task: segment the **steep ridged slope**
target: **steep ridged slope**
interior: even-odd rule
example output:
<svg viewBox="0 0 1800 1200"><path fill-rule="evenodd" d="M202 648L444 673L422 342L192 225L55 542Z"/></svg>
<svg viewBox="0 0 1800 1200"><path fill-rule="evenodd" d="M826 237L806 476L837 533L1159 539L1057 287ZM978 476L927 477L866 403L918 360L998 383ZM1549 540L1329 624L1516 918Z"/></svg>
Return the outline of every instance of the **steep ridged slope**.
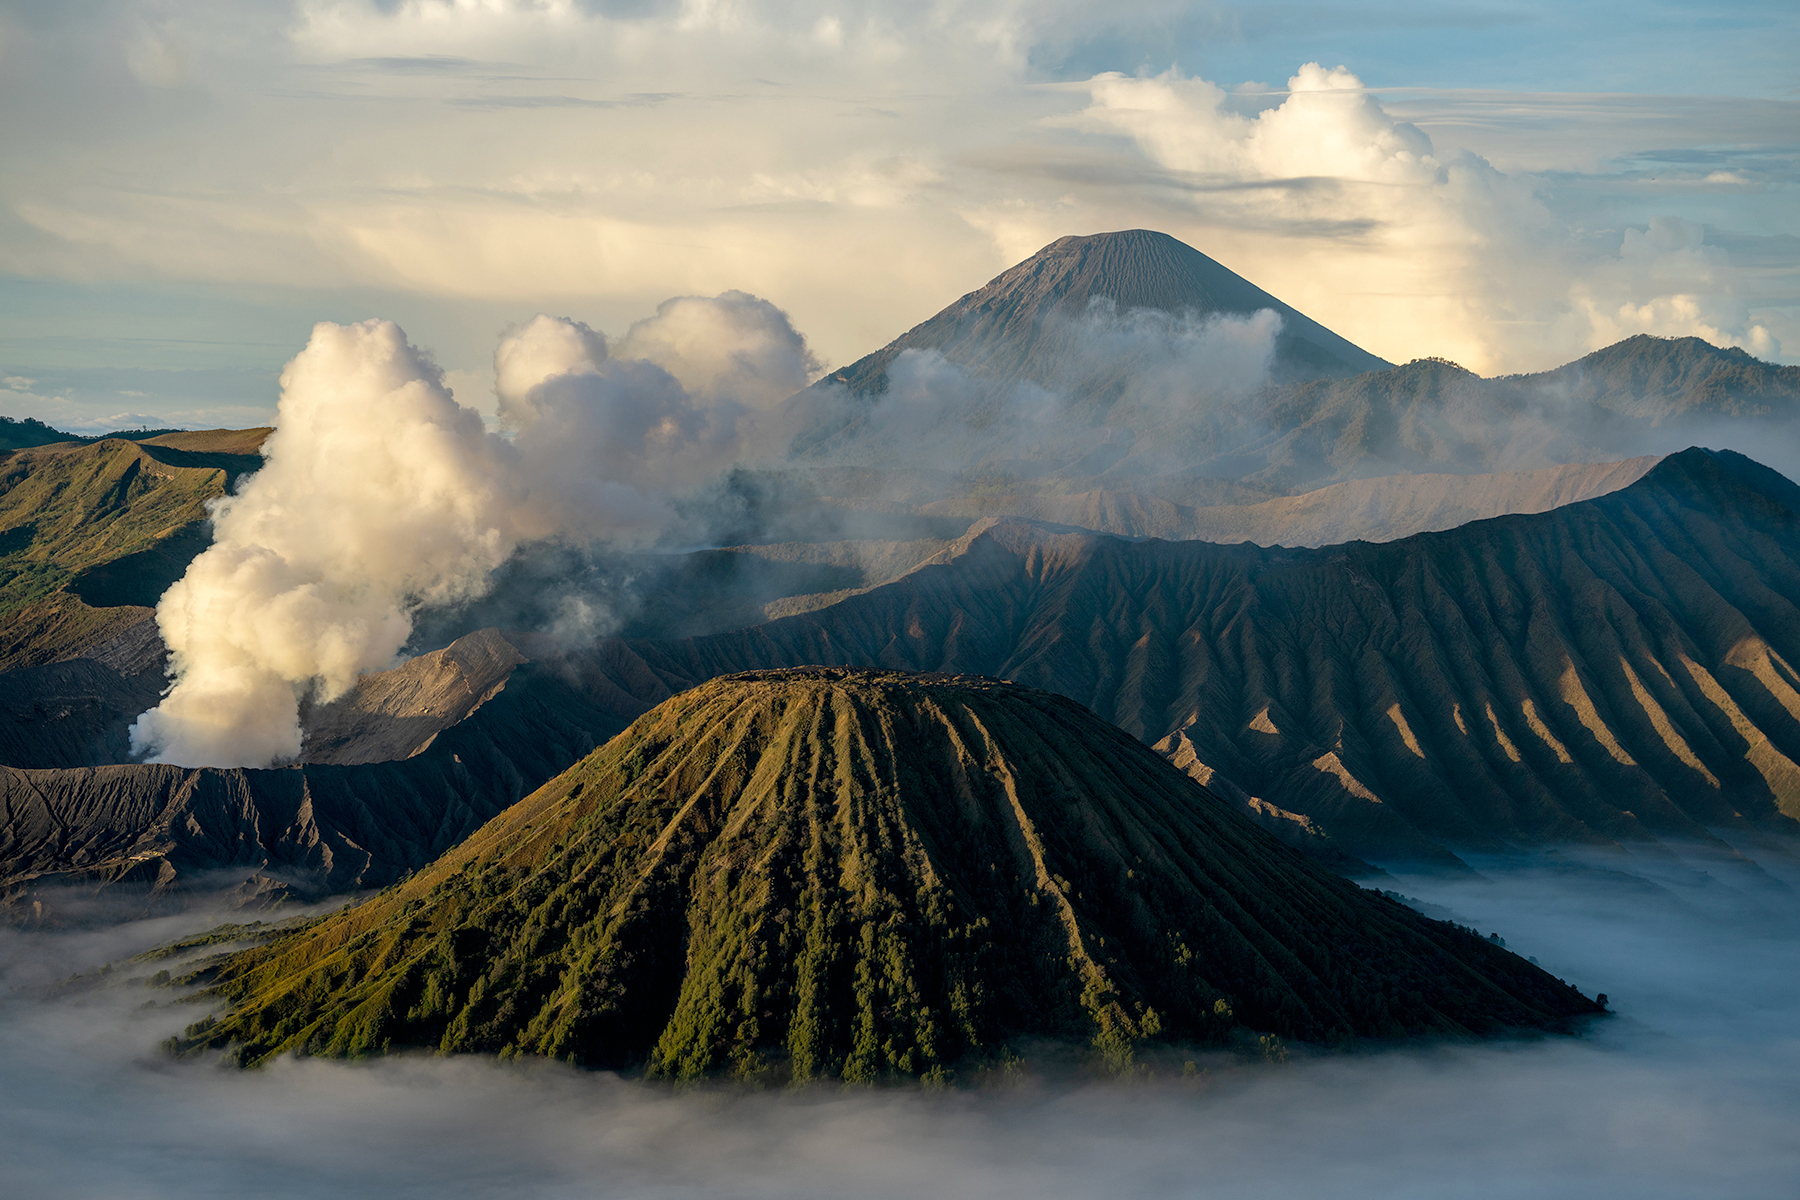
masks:
<svg viewBox="0 0 1800 1200"><path fill-rule="evenodd" d="M817 663L960 671L1015 679L1071 696L1177 759L1304 845L1324 831L1341 851L1379 861L1418 859L1453 864L1452 851L1582 842L1765 837L1793 832L1800 812L1800 532L1800 488L1738 456L1693 450L1666 460L1634 485L1597 500L1388 543L1300 551L1117 539L1023 523L993 523L911 575L824 608L735 633L685 640L608 641L576 655L512 636L507 645L536 663L505 675L504 687L462 719L350 698L333 755L426 751L400 764L306 769L366 797L387 785L489 815L675 692L741 670ZM157 841L162 798L117 815L101 801L94 772L42 770L15 789L14 810L50 813L5 826L8 875L71 871L83 876ZM256 866L262 852L207 858L217 837L236 845L245 817L230 816L225 827L160 850L183 878L208 865ZM369 882L421 863L418 838L387 834ZM480 671L443 682L445 697L488 694L497 676ZM458 744L465 763L512 763L445 773ZM540 720L560 750L535 755Z"/></svg>
<svg viewBox="0 0 1800 1200"><path fill-rule="evenodd" d="M1002 521L967 541L960 555L837 605L740 632L678 642L631 642L631 653L670 690L739 670L814 662L981 673L1065 693L1151 743L1180 732L1199 759L1251 795L1316 820L1359 856L1446 858L1445 847L1493 850L1510 845L1795 832L1800 793L1800 487L1738 455L1694 450L1673 456L1623 491L1539 515L1507 517L1378 545L1362 543L1314 551L1122 540Z"/></svg>
<svg viewBox="0 0 1800 1200"><path fill-rule="evenodd" d="M1026 1035L1073 1038L1122 1065L1144 1039L1221 1042L1240 1029L1321 1041L1554 1026L1597 1006L1473 932L1434 922L1327 873L1255 828L1140 743L1062 697L991 681L812 668L725 678L671 699L418 876L375 899L275 943L231 957L215 976L235 1010L197 1035L197 1045L237 1044L246 1064L289 1050L351 1056L421 1045L441 1050L538 1054L683 1078L723 1072L833 1078L934 1077Z"/></svg>

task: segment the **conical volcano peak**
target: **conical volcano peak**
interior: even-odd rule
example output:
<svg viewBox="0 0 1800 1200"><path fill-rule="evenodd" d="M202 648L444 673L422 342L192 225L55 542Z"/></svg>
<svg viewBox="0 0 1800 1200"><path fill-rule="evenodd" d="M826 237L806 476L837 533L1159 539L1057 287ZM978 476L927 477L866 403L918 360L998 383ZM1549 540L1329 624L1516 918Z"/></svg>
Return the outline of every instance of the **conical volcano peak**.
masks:
<svg viewBox="0 0 1800 1200"><path fill-rule="evenodd" d="M1141 309L1203 316L1240 317L1271 309L1283 320L1272 367L1277 377L1290 379L1357 375L1391 365L1361 349L1196 249L1165 233L1137 229L1058 239L873 354L829 376L859 393L883 390L889 364L905 349L930 350L995 382L1028 380L1050 387L1068 375L1069 344L1047 325L1082 317L1098 299L1107 301L1119 312Z"/></svg>
<svg viewBox="0 0 1800 1200"><path fill-rule="evenodd" d="M1059 238L962 301L988 304L1001 296L1077 314L1097 297L1109 299L1121 310L1140 308L1207 314L1247 315L1265 308L1287 310L1282 302L1208 256L1167 234L1141 229Z"/></svg>
<svg viewBox="0 0 1800 1200"><path fill-rule="evenodd" d="M1551 1027L1597 1008L1570 988L1471 932L1435 922L1331 874L1274 840L1134 738L1062 696L978 677L812 667L723 677L674 697L407 883L279 941L226 959L216 979L236 1010L195 1034L199 1045L236 1044L243 1063L291 1050L352 1056L406 1046L541 1055L674 1077L944 1078L1028 1038L1066 1038L1116 1066L1157 1040L1220 1045L1260 1034L1326 1041Z"/></svg>

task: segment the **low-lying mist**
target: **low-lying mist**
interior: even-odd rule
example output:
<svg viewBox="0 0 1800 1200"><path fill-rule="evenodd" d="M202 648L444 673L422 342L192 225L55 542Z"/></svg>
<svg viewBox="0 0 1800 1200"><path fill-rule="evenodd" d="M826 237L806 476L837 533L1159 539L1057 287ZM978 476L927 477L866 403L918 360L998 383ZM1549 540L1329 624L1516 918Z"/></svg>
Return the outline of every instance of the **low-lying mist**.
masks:
<svg viewBox="0 0 1800 1200"><path fill-rule="evenodd" d="M193 916L82 934L5 933L0 1042L0 1147L12 1196L851 1197L937 1196L1203 1197L1793 1196L1800 1187L1800 988L1800 941L1790 863L1765 870L1697 852L1685 856L1547 857L1529 866L1483 864L1484 879L1398 878L1382 885L1488 933L1589 992L1607 991L1616 1013L1578 1037L1506 1043L1398 1047L1349 1055L1300 1055L1284 1065L1213 1063L1201 1079L1156 1078L1125 1084L1025 1076L1013 1085L945 1093L817 1088L799 1092L674 1091L544 1064L503 1066L488 1060L410 1057L360 1064L289 1060L249 1073L160 1057L156 1044L202 1011L168 1002L169 993L124 982L54 998L45 983L113 960L114 980L149 971L122 956L208 922Z"/></svg>

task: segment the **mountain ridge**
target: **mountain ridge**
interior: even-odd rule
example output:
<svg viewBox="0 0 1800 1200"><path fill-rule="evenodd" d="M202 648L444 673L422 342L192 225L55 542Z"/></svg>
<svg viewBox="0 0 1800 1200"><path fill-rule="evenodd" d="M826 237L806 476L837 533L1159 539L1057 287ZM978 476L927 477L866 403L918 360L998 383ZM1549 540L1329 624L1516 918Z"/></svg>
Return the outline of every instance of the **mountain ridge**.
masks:
<svg viewBox="0 0 1800 1200"><path fill-rule="evenodd" d="M191 1030L186 1050L228 1045L245 1066L287 1051L355 1057L407 1047L538 1056L672 1077L946 1081L958 1067L993 1059L1019 1037L1071 1038L1119 1070L1155 1040L1225 1044L1239 1031L1327 1042L1423 1034L1457 1036L1560 1026L1600 1007L1479 935L1436 923L1322 870L1257 829L1144 746L1066 698L989 679L811 667L723 677L669 700L416 877L377 898L274 943L232 956L206 973L233 1010Z"/></svg>
<svg viewBox="0 0 1800 1200"><path fill-rule="evenodd" d="M1095 300L1111 301L1119 311L1150 309L1175 314L1246 316L1267 308L1281 315L1285 326L1277 339L1277 359L1283 369L1302 374L1355 374L1391 365L1337 335L1185 243L1154 230L1133 230L1060 238L953 303L882 348L824 377L859 394L884 389L887 366L905 350L935 350L985 376L1026 377L1047 385L1054 380L1034 377L1028 368L1047 320L1084 317Z"/></svg>
<svg viewBox="0 0 1800 1200"><path fill-rule="evenodd" d="M1693 451L1670 457L1627 489L1542 514L1502 517L1397 541L1297 550L1129 540L1003 518L988 519L907 575L829 606L738 631L685 639L605 639L583 651L511 635L503 640L530 663L509 667L503 685L458 723L397 709L346 697L346 722L372 743L421 751L399 762L297 768L331 796L445 786L445 801L493 813L669 697L720 675L811 663L1002 676L1071 697L1165 753L1297 845L1370 862L1464 869L1458 853L1507 854L1568 842L1607 847L1689 842L1793 855L1800 797L1800 486L1735 454ZM95 879L96 867L146 849L171 864L170 888L213 864L204 847L153 831L162 800L128 822L115 819L91 771L29 772L0 853L15 889L28 878ZM371 884L420 864L415 835L374 825L356 839L395 847L364 878ZM505 747L544 719L564 748L526 763ZM288 851L249 851L227 859L251 874L292 861ZM232 815L225 828L256 827Z"/></svg>

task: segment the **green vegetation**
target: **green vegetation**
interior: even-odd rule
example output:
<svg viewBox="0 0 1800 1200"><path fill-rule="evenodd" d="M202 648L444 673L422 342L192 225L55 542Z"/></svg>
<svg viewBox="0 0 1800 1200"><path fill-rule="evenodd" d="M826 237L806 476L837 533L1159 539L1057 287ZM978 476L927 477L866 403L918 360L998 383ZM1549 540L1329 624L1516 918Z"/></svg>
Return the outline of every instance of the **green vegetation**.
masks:
<svg viewBox="0 0 1800 1200"><path fill-rule="evenodd" d="M0 671L50 661L109 636L115 628L142 618L142 612L110 612L86 603L78 588L82 574L141 555L139 567L164 585L202 545L208 502L224 494L231 480L261 463L242 438L267 431L224 431L225 451L209 449L208 434L165 434L143 442L115 438L13 451L0 456L0 666ZM130 589L113 585L102 598L115 608L119 594L141 606L154 587ZM187 555L165 563L173 546Z"/></svg>
<svg viewBox="0 0 1800 1200"><path fill-rule="evenodd" d="M355 1057L406 1047L548 1057L672 1078L947 1082L960 1071L1004 1070L1022 1036L1084 1043L1099 1064L1123 1071L1147 1040L1236 1044L1275 1060L1286 1038L1343 1044L1358 1038L1551 1027L1595 1007L1581 995L1480 937L1427 919L1317 867L1252 825L1136 740L1065 698L991 681L809 667L719 679L671 699L419 874L364 904L221 962L207 979L233 1011L190 1032L178 1048L229 1047L244 1066L287 1051Z"/></svg>

